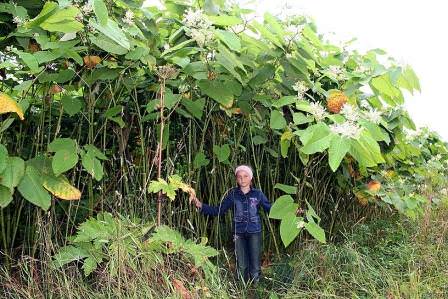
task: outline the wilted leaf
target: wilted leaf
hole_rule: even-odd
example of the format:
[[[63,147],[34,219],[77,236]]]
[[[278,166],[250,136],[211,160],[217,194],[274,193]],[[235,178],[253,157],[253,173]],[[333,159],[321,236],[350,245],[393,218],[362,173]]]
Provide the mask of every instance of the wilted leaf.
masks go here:
[[[17,102],[16,102],[7,95],[3,93],[0,93],[0,114],[4,114],[6,113],[13,112],[17,114],[21,120],[24,120],[24,114],[21,107],[19,106]]]
[[[56,197],[66,200],[79,200],[81,196],[81,192],[76,187],[72,186],[65,176],[61,175],[57,177],[48,175],[43,177],[43,185],[45,189],[46,189]]]

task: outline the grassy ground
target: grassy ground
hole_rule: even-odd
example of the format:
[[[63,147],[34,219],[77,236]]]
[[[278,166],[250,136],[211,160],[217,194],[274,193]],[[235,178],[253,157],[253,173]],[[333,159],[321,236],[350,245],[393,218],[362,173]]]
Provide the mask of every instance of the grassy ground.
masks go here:
[[[186,298],[373,298],[448,298],[448,209],[441,209],[429,212],[423,219],[413,221],[396,216],[386,220],[382,219],[363,224],[358,224],[337,243],[322,245],[312,242],[305,243],[299,251],[264,269],[265,277],[255,291],[235,281],[230,271],[222,268],[210,279],[204,280],[201,276],[190,271],[188,265],[179,264],[174,258],[166,261],[163,268],[140,273],[126,272],[120,277],[112,278],[100,271],[88,279],[84,278],[76,265],[64,269],[64,271],[51,269],[45,261],[26,259],[10,271],[2,270],[0,280],[2,287],[0,297],[11,298]]]

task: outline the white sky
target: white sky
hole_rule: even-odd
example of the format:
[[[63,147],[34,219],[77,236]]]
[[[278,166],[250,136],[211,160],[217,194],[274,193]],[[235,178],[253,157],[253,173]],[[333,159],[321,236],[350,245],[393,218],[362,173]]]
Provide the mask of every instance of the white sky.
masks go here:
[[[362,51],[373,48],[380,48],[385,50],[399,62],[411,65],[419,77],[421,86],[422,92],[413,96],[405,91],[406,106],[417,126],[427,126],[439,133],[445,141],[448,141],[448,60],[446,56],[448,52],[448,4],[444,1],[429,0],[425,1],[413,0],[377,0],[373,1],[351,0],[261,0],[255,1],[239,0],[243,7],[256,8],[257,14],[262,15],[267,11],[276,16],[288,4],[288,14],[305,14],[314,18],[320,33],[334,32],[335,37],[344,41],[356,38],[355,48]]]

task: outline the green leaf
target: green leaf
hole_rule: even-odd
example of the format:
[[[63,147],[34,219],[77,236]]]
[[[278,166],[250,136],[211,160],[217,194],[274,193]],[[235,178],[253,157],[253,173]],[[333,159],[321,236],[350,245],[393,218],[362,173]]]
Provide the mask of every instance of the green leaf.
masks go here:
[[[205,99],[203,98],[201,98],[194,101],[193,100],[185,99],[182,100],[181,103],[187,110],[192,116],[198,119],[201,119],[202,117],[203,112],[205,104]]]
[[[214,25],[223,26],[231,26],[236,25],[244,23],[243,22],[241,18],[234,16],[224,15],[221,15],[217,16],[207,16],[207,17]]]
[[[43,188],[42,183],[42,178],[40,174],[33,166],[29,165],[26,168],[25,173],[17,188],[18,190],[24,198],[33,204],[47,211],[51,204],[51,197],[49,193]]]
[[[56,152],[58,151],[65,150],[70,152],[77,151],[77,144],[75,140],[70,138],[55,138],[48,146],[48,151],[51,152]]]
[[[275,129],[281,130],[281,129],[285,128],[287,124],[285,119],[280,111],[276,110],[272,110],[270,116],[270,128]]]
[[[84,145],[84,149],[93,156],[101,160],[108,160],[107,156],[102,153],[98,148],[91,144],[86,144],[88,145]]]
[[[57,10],[58,6],[58,4],[54,2],[48,1],[47,3],[46,1],[42,9],[38,15],[34,18],[28,22],[27,27],[31,27],[40,25],[40,24],[50,16]]]
[[[120,46],[128,50],[130,49],[130,45],[129,41],[126,36],[115,21],[108,19],[107,23],[108,24],[104,25],[97,23],[91,19],[90,24],[96,29],[112,40]]]
[[[6,164],[5,168],[1,174],[1,179],[0,183],[4,186],[9,188],[10,192],[13,193],[14,188],[17,187],[25,172],[25,163],[21,158],[17,157],[7,157]]]
[[[288,194],[297,194],[297,187],[289,185],[282,184],[278,183],[276,183],[274,187],[274,189],[278,189],[283,191],[284,192]]]
[[[285,158],[287,157],[288,152],[291,142],[292,139],[294,135],[293,134],[291,131],[287,130],[282,135],[280,140],[281,152],[282,157]]]
[[[228,49],[221,45],[219,45],[218,48],[218,52],[215,57],[217,62],[223,67],[228,70],[231,75],[240,82],[242,83],[243,81],[240,74],[236,70],[237,68],[241,70],[245,73],[247,73],[242,63],[238,57],[232,52],[231,53]]]
[[[89,38],[91,42],[101,49],[110,53],[119,55],[123,55],[127,53],[128,51],[127,49],[118,44],[113,40],[104,35],[104,34],[101,33],[96,35],[89,34]]]
[[[313,222],[309,222],[305,224],[304,228],[316,239],[320,242],[325,244],[326,242],[325,232],[320,226]]]
[[[303,219],[302,217],[298,217],[293,213],[288,213],[282,220],[280,226],[280,235],[283,243],[286,248],[296,237],[297,237],[301,230],[300,224],[301,220],[303,223]]]
[[[8,152],[6,148],[3,144],[0,144],[0,174],[4,170],[7,164],[8,156]]]
[[[413,70],[410,66],[406,66],[401,74],[398,79],[398,85],[403,88],[407,89],[412,95],[414,90],[421,91],[419,80],[417,76]]]
[[[289,195],[284,195],[277,198],[277,199],[272,206],[269,214],[269,218],[276,219],[282,219],[291,213],[294,215],[299,205],[296,202],[295,204],[293,198]]]
[[[272,102],[272,106],[276,108],[279,108],[286,105],[289,105],[296,102],[297,101],[297,97],[295,96],[284,96],[277,100]]]
[[[294,124],[299,125],[311,122],[313,121],[313,117],[307,116],[304,114],[300,112],[295,112],[297,113],[293,113],[293,120]]]
[[[97,268],[98,264],[95,258],[91,256],[88,256],[84,261],[82,268],[84,271],[84,275],[87,277],[89,275]]]
[[[329,148],[328,153],[329,165],[333,172],[335,172],[339,166],[346,154],[349,150],[351,145],[350,140],[347,139],[337,134],[335,134],[331,139]]]
[[[80,112],[83,106],[82,102],[77,98],[69,95],[64,95],[61,100],[61,103],[65,112],[70,116],[74,116],[76,114]]]
[[[270,41],[275,45],[280,48],[283,49],[282,41],[281,41],[280,37],[277,36],[271,32],[264,26],[259,23],[256,21],[255,20],[252,24],[252,27],[256,29],[261,35],[269,41]]]
[[[302,152],[309,155],[319,152],[323,152],[325,150],[329,147],[332,136],[331,131],[325,123],[320,122],[316,124],[308,127],[300,137],[300,139],[303,145],[301,149]]]
[[[81,247],[70,245],[63,247],[59,249],[57,254],[53,256],[53,265],[57,268],[59,268],[71,262],[83,259],[89,256],[89,254],[87,250]]]
[[[39,72],[38,62],[35,56],[32,54],[19,51],[17,51],[17,53],[20,59],[22,59],[25,64],[30,70],[32,74]]]
[[[215,80],[210,81],[208,80],[200,80],[198,83],[199,88],[208,96],[223,106],[229,108],[233,106],[234,95],[231,90],[227,87],[225,83]]]
[[[372,89],[381,95],[383,99],[393,106],[397,104],[402,104],[403,100],[401,91],[393,85],[390,79],[389,72],[380,76],[372,78],[370,82]]]
[[[230,31],[220,30],[216,30],[215,33],[218,38],[227,45],[230,49],[234,51],[239,52],[241,51],[241,43],[239,37],[234,33]]]
[[[229,144],[225,144],[221,146],[215,145],[213,147],[213,152],[218,158],[219,162],[224,163],[222,162],[228,161],[228,159],[230,155],[230,148]]]
[[[108,20],[108,12],[107,8],[105,4],[102,0],[93,0],[93,4],[94,12],[98,20],[101,25],[106,25]]]
[[[103,177],[104,173],[103,172],[103,168],[100,161],[96,158],[92,152],[86,152],[82,157],[82,164],[84,168],[91,176],[95,178],[95,180],[100,181]]]
[[[260,145],[266,143],[267,141],[266,137],[259,135],[257,135],[252,138],[252,140],[254,145]]]
[[[193,163],[195,169],[198,169],[204,166],[207,166],[209,163],[210,162],[209,159],[208,160],[203,152],[198,152],[195,157]]]
[[[3,208],[7,207],[13,199],[11,190],[8,188],[4,186],[0,186],[0,207]]]
[[[63,173],[70,169],[71,169],[77,164],[78,160],[78,155],[76,151],[70,151],[63,149],[65,150],[60,150],[56,152],[52,160],[52,168],[55,175],[56,176],[58,176]]]
[[[75,19],[80,12],[78,8],[73,6],[58,10],[43,21],[40,25],[40,27],[48,31],[53,32],[59,32],[68,33],[77,32],[83,29],[83,24],[79,22]]]

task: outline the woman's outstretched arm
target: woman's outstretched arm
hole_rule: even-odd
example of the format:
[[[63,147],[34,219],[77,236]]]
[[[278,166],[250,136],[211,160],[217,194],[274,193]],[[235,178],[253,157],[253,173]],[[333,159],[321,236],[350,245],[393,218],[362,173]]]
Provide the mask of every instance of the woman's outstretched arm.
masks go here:
[[[201,213],[206,215],[213,216],[222,215],[224,214],[232,207],[233,203],[233,197],[228,194],[227,194],[220,205],[216,206],[212,206],[207,204],[202,203],[196,196],[190,197],[190,199],[194,205],[198,208]]]

